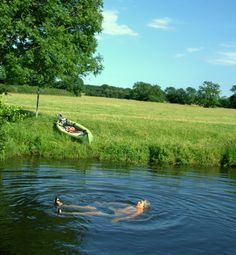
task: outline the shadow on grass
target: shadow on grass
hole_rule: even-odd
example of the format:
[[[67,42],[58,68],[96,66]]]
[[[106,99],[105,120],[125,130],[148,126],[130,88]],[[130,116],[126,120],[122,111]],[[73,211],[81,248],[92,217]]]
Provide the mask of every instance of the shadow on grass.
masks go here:
[[[20,115],[24,115],[29,118],[35,117],[35,112],[23,109],[19,109],[18,112]]]

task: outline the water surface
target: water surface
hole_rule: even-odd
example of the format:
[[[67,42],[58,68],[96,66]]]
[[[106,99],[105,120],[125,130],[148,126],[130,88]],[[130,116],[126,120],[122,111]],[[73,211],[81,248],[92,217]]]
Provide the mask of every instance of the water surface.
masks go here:
[[[25,254],[102,254],[128,254],[180,254],[236,254],[236,171],[228,169],[209,169],[177,168],[128,167],[106,164],[86,162],[50,162],[22,160],[0,163],[0,254]],[[151,208],[139,217],[127,221],[117,222],[112,222],[112,217],[67,215],[57,215],[52,201],[57,194],[67,204],[93,205],[104,211],[110,202],[116,205],[129,204],[133,206],[138,199],[146,198],[151,202]]]

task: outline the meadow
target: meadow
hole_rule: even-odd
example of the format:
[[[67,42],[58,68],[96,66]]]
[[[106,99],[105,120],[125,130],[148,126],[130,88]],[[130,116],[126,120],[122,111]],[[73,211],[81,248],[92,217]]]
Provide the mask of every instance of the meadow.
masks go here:
[[[7,126],[7,131],[9,135],[5,151],[5,158],[20,156],[38,156],[51,159],[93,159],[105,161],[142,164],[151,163],[155,164],[188,165],[219,165],[236,166],[236,110],[220,108],[204,108],[197,106],[191,106],[163,103],[144,102],[129,100],[93,97],[81,97],[46,95],[41,95],[39,108],[40,114],[36,120],[33,116],[17,123],[12,123]],[[58,132],[54,127],[57,113],[61,113],[66,117],[80,123],[90,129],[94,137],[93,143],[87,146],[74,141]],[[27,111],[35,112],[36,95],[28,94],[13,94],[3,96],[4,102],[11,105],[16,105]]]

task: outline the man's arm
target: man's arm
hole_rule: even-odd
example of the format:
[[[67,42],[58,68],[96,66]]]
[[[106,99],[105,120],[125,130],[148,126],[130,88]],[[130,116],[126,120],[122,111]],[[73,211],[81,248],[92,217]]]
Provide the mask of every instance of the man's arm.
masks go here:
[[[64,208],[81,209],[87,209],[96,210],[97,208],[93,206],[88,205],[84,206],[76,205],[63,205]]]
[[[143,213],[140,211],[138,211],[130,215],[122,217],[114,218],[116,219],[112,220],[112,222],[116,222],[128,220],[136,217],[140,215],[141,214]]]

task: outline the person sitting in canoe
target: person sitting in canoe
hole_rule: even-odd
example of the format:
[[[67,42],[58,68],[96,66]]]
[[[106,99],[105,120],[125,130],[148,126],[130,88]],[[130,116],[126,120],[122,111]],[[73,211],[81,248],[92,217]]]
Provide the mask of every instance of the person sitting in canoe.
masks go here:
[[[114,208],[109,207],[110,210],[112,210],[112,214],[105,213],[97,210],[97,208],[93,206],[89,206],[69,205],[64,205],[64,203],[60,201],[60,199],[56,197],[55,200],[54,205],[58,207],[58,214],[75,215],[87,215],[108,216],[115,216],[115,218],[111,221],[116,222],[126,220],[137,217],[143,213],[144,213],[145,209],[149,208],[150,206],[150,202],[146,200],[139,200],[135,206],[131,205],[129,205],[123,208],[114,209]],[[89,211],[81,212],[62,212],[62,208],[79,209],[89,209]]]
[[[65,117],[64,118],[60,112],[58,115],[58,120],[60,124],[64,127],[66,131],[70,133],[74,133],[78,131],[77,130],[74,126],[71,125],[70,121],[68,121]]]
[[[65,117],[64,118],[60,112],[58,115],[58,121],[62,124],[60,125],[65,126],[67,123],[67,119]]]

